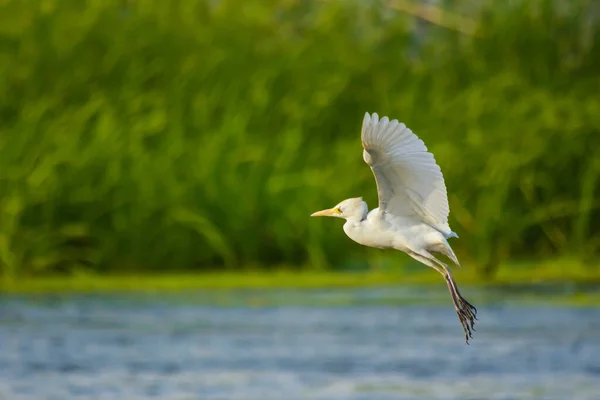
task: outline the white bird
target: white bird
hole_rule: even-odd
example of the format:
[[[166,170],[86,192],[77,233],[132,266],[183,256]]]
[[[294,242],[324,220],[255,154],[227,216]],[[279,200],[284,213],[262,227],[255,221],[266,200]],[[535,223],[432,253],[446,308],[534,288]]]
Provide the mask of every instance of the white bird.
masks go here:
[[[363,159],[372,169],[378,189],[379,207],[369,211],[366,203],[361,197],[346,199],[332,208],[313,213],[311,216],[331,216],[345,219],[344,232],[354,241],[362,245],[383,249],[390,248],[403,251],[416,260],[438,271],[446,280],[456,312],[464,331],[467,344],[472,335],[477,309],[462,297],[450,270],[447,265],[435,257],[431,252],[436,252],[446,256],[456,265],[461,266],[447,239],[459,236],[451,230],[448,223],[449,207],[444,179],[440,168],[423,142],[404,124],[395,119],[391,121],[386,116],[380,119],[376,113],[371,116],[366,112],[363,122],[361,134],[363,149]]]

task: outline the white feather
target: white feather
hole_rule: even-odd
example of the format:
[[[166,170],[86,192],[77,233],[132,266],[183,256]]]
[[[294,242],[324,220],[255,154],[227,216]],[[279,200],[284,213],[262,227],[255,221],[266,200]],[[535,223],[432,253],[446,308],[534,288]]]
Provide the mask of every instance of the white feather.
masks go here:
[[[380,210],[398,217],[411,217],[416,218],[438,230],[447,236],[453,236],[448,223],[449,208],[445,183],[442,173],[433,156],[427,149],[424,143],[404,124],[395,119],[391,121],[385,116],[380,120],[375,112],[371,117],[367,112],[363,122],[361,136],[364,149],[363,154],[364,161],[371,167],[377,183]]]

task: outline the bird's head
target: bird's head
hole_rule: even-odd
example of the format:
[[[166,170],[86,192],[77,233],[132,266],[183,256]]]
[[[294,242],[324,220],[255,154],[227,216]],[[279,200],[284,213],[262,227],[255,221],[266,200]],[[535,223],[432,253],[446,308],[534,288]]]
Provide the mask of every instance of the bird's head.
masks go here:
[[[347,219],[355,217],[361,219],[365,217],[368,211],[367,203],[362,200],[362,197],[357,197],[344,200],[332,208],[319,211],[310,215],[313,217],[320,216],[324,216],[337,217]]]

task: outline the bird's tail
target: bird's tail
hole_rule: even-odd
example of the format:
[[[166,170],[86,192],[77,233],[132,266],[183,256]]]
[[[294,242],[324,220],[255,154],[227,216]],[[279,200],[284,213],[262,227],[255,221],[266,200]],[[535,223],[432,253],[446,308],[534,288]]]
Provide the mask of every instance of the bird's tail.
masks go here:
[[[450,246],[447,241],[444,240],[444,242],[440,242],[435,245],[432,250],[442,254],[449,258],[456,266],[460,267],[460,264],[455,254]]]

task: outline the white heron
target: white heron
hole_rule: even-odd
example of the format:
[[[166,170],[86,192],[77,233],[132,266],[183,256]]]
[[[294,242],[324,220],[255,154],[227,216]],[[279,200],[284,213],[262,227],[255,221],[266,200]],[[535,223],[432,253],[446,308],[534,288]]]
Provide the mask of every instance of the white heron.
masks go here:
[[[446,189],[443,175],[432,154],[427,149],[424,143],[403,123],[384,117],[380,119],[376,113],[371,116],[366,112],[362,125],[361,136],[363,148],[363,159],[372,169],[378,189],[379,207],[369,211],[366,203],[361,197],[346,199],[332,208],[313,213],[311,216],[331,216],[345,219],[344,232],[354,241],[362,245],[383,249],[390,248],[403,251],[416,260],[438,271],[445,279],[457,314],[464,331],[467,344],[472,335],[477,309],[462,297],[450,270],[447,265],[435,257],[431,252],[436,252],[446,256],[456,265],[461,266],[447,239],[459,236],[451,230],[448,223],[449,208]]]

